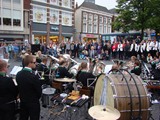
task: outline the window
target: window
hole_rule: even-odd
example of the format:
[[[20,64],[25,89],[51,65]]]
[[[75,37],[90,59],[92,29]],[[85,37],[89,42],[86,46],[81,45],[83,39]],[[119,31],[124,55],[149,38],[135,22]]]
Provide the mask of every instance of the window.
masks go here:
[[[1,7],[0,9],[0,26],[1,24]]]
[[[21,0],[13,0],[13,3],[17,3],[20,4],[21,2]]]
[[[47,19],[47,12],[46,8],[42,8],[37,6],[33,6],[33,22],[46,23]]]
[[[62,0],[62,6],[66,7],[71,8],[71,2],[72,4],[71,0]]]
[[[97,25],[94,25],[94,33],[97,33]]]
[[[46,0],[33,0],[35,1],[42,2],[46,3],[48,1]]]
[[[104,33],[107,33],[107,27],[108,26],[104,25]]]
[[[50,0],[50,3],[56,5],[60,4],[59,3],[58,1],[60,0]]]
[[[98,16],[96,15],[94,15],[94,23],[97,22],[98,18]]]
[[[64,12],[62,12],[62,25],[71,26],[72,26],[72,13]]]
[[[108,18],[104,17],[104,24],[107,24],[107,19]]]
[[[59,11],[57,10],[50,10],[50,23],[55,24],[59,24]]]
[[[93,19],[93,15],[90,14],[89,17],[89,24],[92,24]]]
[[[111,26],[109,24],[108,29],[108,33],[111,33]]]
[[[21,11],[19,10],[13,10],[13,26],[21,26]]]
[[[103,32],[103,28],[101,24],[99,26],[99,33],[102,34]]]
[[[87,14],[85,13],[83,13],[83,22],[87,22]]]
[[[3,25],[11,26],[11,9],[9,9],[3,8]]]
[[[111,18],[108,18],[108,24],[111,24]]]
[[[103,23],[103,17],[101,15],[99,18],[99,23]]]
[[[88,33],[92,33],[92,24],[89,24],[88,27]]]
[[[83,32],[86,32],[87,28],[86,30],[86,23],[84,23],[83,26]]]

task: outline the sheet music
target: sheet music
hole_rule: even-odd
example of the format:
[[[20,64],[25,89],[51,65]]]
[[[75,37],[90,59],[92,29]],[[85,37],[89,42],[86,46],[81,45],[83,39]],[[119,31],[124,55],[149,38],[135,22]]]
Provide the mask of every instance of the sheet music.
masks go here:
[[[46,66],[49,68],[51,61],[51,59],[49,57],[47,60]]]
[[[10,73],[11,75],[15,75],[20,71],[22,70],[22,67],[16,66],[14,66]]]
[[[2,59],[8,63],[9,59]]]
[[[106,76],[112,68],[112,65],[106,65],[105,68],[104,73],[105,71]]]

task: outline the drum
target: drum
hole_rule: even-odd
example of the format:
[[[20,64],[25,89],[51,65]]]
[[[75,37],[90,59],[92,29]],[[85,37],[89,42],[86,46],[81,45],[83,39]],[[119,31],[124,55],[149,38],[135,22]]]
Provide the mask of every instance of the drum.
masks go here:
[[[101,103],[101,99],[104,98],[106,102],[105,106],[106,105],[108,105],[115,108],[119,110],[121,114],[121,118],[120,116],[119,120],[130,120],[133,118],[143,118],[140,120],[147,120],[149,116],[150,99],[150,95],[149,95],[145,84],[142,83],[142,78],[141,80],[138,76],[131,74],[122,74],[118,73],[116,74],[108,74],[107,76],[103,74],[99,76],[99,77],[97,80],[94,93],[94,105],[100,105]],[[106,87],[106,89],[104,89],[104,85],[105,83],[107,84]],[[106,92],[105,97],[103,93],[103,92],[105,91]]]
[[[42,105],[45,106],[51,106],[51,99],[53,96],[56,90],[56,89],[49,87],[50,88],[46,88],[42,90]]]

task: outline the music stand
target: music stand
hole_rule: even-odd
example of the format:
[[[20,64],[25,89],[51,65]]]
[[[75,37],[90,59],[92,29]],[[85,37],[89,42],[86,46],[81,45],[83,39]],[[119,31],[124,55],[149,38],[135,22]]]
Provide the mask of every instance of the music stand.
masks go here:
[[[23,67],[18,66],[14,66],[10,73],[10,75],[15,76],[16,76],[18,72],[22,70]]]
[[[87,87],[94,87],[94,83],[95,83],[97,79],[95,78],[88,78],[87,81]]]

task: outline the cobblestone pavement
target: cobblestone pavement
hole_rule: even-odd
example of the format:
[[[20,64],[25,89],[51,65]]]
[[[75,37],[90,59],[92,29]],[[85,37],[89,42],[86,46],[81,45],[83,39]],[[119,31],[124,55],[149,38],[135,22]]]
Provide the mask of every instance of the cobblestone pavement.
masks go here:
[[[41,118],[40,120],[94,120],[87,114],[87,110],[86,112],[87,118],[84,119],[82,116],[82,119],[78,118],[77,119],[75,115],[75,118],[69,118],[71,119],[64,118],[62,119],[54,117],[54,119],[51,117],[50,116],[50,110],[53,110],[49,108],[46,108],[42,107],[41,110]],[[151,107],[151,118],[148,120],[160,120],[159,115],[160,117],[160,103],[155,103],[157,104],[153,104]],[[10,70],[14,67],[12,66],[18,65],[18,66],[22,64],[20,63],[22,62],[18,61],[19,62],[12,60],[9,61],[10,66],[9,71],[12,71]],[[105,64],[110,64],[113,62],[109,61],[105,61]],[[77,60],[80,62],[83,60]],[[77,112],[73,113],[73,116],[75,113]]]

